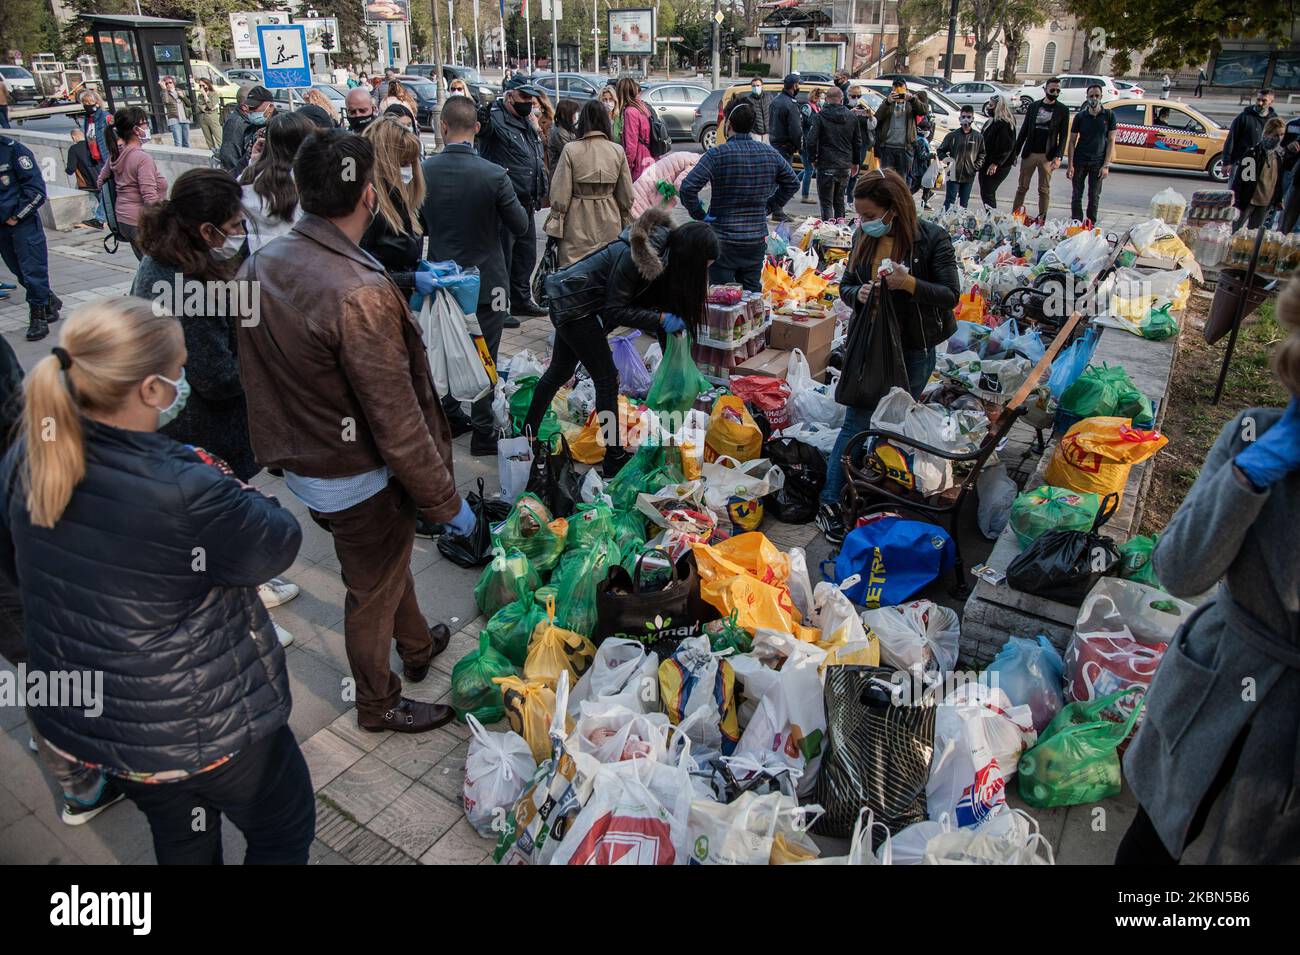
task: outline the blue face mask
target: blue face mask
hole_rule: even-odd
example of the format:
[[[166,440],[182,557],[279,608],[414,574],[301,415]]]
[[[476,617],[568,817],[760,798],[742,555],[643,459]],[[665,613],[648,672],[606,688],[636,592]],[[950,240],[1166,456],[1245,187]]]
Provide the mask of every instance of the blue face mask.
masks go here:
[[[860,221],[859,226],[863,233],[872,238],[877,238],[881,237],[887,233],[889,229],[889,224],[885,222],[883,217],[878,219]]]
[[[158,428],[162,428],[175,419],[185,406],[190,393],[190,387],[186,377],[185,369],[182,368],[179,378],[174,381],[159,374],[156,377],[174,387],[176,393],[172,402],[166,407],[159,410]]]

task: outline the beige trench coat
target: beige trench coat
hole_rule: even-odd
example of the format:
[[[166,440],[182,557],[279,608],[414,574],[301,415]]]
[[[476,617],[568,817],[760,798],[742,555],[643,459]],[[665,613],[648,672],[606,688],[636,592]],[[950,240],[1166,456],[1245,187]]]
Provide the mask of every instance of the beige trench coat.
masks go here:
[[[568,143],[562,150],[552,177],[550,192],[551,210],[543,228],[546,234],[559,240],[558,266],[562,268],[613,241],[630,222],[633,197],[630,172],[623,149],[598,132],[591,132],[581,139]]]

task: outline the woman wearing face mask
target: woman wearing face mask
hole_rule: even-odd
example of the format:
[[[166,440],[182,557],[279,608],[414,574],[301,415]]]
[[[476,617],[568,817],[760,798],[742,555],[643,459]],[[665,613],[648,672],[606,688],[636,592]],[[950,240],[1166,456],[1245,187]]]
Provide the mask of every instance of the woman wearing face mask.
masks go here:
[[[574,140],[577,134],[577,123],[580,104],[573,99],[560,99],[555,110],[555,119],[547,139],[547,169],[553,174],[558,167],[560,154],[566,145]],[[611,127],[610,138],[613,135]],[[605,114],[608,119],[607,110]]]
[[[107,162],[109,157],[106,135],[107,128],[111,123],[111,118],[103,108],[98,94],[91,90],[86,90],[78,97],[83,109],[83,115],[76,119],[85,136],[88,150],[97,176]],[[96,206],[91,220],[85,223],[96,229],[102,228],[106,217],[102,195],[96,190]]]
[[[197,99],[198,123],[208,148],[214,152],[220,148],[222,141],[222,133],[220,113],[220,99],[209,79],[201,77],[197,82]]]
[[[1260,141],[1248,150],[1244,159],[1235,165],[1231,188],[1234,194],[1234,206],[1239,212],[1233,231],[1246,227],[1257,229],[1263,224],[1270,208],[1277,205],[1281,198],[1283,179],[1282,171],[1284,154],[1280,144],[1286,124],[1282,118],[1274,116],[1265,123]]]
[[[457,78],[451,81],[448,88],[448,96],[469,96],[469,92],[464,80]]]
[[[314,829],[314,801],[308,769],[287,722],[292,703],[284,653],[253,587],[291,565],[301,545],[301,529],[291,512],[225,474],[156,429],[182,407],[187,356],[181,324],[141,299],[119,297],[84,306],[63,322],[59,346],[35,364],[26,380],[23,432],[2,465],[5,497],[0,524],[0,575],[22,593],[30,665],[34,670],[92,672],[103,677],[98,712],[68,706],[27,708],[42,741],[79,766],[101,770],[146,814],[158,863],[221,864],[221,814],[226,813],[248,840],[246,862],[305,864]],[[192,824],[200,810],[207,824]]]
[[[641,100],[639,81],[629,77],[622,77],[617,84],[616,91],[618,96],[620,113],[623,120],[621,142],[626,156],[632,179],[636,179],[655,160],[650,150],[650,108]]]
[[[829,459],[828,475],[816,521],[829,543],[839,544],[845,533],[839,502],[844,476],[840,463],[854,436],[868,429],[878,401],[893,387],[903,387],[918,399],[936,366],[936,348],[957,330],[953,312],[961,291],[953,244],[944,228],[918,217],[910,190],[894,170],[874,170],[862,175],[855,188],[854,204],[860,218],[840,289],[841,300],[854,311],[849,327],[846,355],[862,354],[864,346],[873,350],[867,357],[867,368],[888,368],[883,376],[846,366],[834,397],[847,407],[846,418]],[[888,258],[891,270],[881,277],[882,263]]]
[[[278,114],[268,123],[263,147],[256,161],[250,164],[240,178],[243,188],[243,204],[251,225],[249,232],[249,252],[255,252],[274,239],[287,233],[302,215],[298,205],[298,195],[292,172],[293,159],[304,139],[316,131],[316,127],[309,117],[296,112]]]
[[[394,103],[389,104],[383,111],[382,115],[395,120],[412,133],[416,133],[416,117],[407,107],[400,103]]]
[[[622,118],[619,108],[617,95],[613,86],[606,85],[601,91],[598,97],[599,102],[605,107],[610,116],[614,139],[618,143],[622,143]]]
[[[983,113],[989,120],[981,131],[985,141],[984,165],[978,176],[981,202],[991,208],[997,208],[997,189],[1010,173],[1015,144],[1015,121],[1005,96],[998,95],[993,97],[984,104]]]
[[[138,261],[144,255],[137,241],[137,226],[141,210],[145,205],[166,199],[167,183],[154,161],[142,147],[150,138],[148,115],[141,107],[130,106],[119,109],[114,115],[113,124],[105,131],[110,161],[100,170],[96,187],[103,188],[111,179],[118,234],[129,242]]]
[[[428,294],[432,289],[431,272],[416,272],[422,256],[423,231],[416,213],[425,199],[425,179],[418,171],[422,153],[420,139],[394,119],[384,117],[367,127],[363,134],[374,149],[374,184],[378,199],[375,215],[360,241],[360,247],[381,263],[394,283],[407,295],[416,290]]]

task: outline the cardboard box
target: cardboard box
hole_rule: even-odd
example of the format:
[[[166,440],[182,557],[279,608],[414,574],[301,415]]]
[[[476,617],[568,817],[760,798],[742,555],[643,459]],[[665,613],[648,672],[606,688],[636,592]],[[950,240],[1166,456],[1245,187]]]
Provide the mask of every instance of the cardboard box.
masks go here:
[[[835,329],[835,319],[830,316],[804,322],[777,315],[773,317],[770,335],[770,347],[785,350],[800,349],[807,355],[831,343]]]
[[[760,375],[785,379],[787,374],[791,350],[783,349],[769,348],[735,368],[731,374],[735,376]],[[828,366],[828,361],[832,346],[828,341],[825,345],[805,354],[814,379],[821,381]]]

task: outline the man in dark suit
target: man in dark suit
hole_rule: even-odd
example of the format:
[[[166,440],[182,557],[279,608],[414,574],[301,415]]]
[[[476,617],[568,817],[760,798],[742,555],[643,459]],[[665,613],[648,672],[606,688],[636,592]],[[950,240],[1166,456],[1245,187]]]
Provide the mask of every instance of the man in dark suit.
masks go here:
[[[473,143],[479,127],[474,101],[467,97],[449,97],[443,107],[440,122],[445,145],[443,151],[423,161],[422,170],[426,184],[426,197],[419,214],[429,240],[428,259],[432,261],[454,260],[461,268],[478,267],[481,279],[477,316],[487,346],[495,362],[505,318],[509,315],[510,273],[501,242],[502,229],[518,239],[528,233],[531,217],[518,198],[507,170],[477,155]],[[477,456],[497,453],[491,393],[473,404],[471,411],[472,430],[471,453]]]

